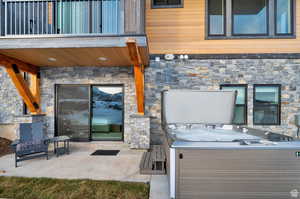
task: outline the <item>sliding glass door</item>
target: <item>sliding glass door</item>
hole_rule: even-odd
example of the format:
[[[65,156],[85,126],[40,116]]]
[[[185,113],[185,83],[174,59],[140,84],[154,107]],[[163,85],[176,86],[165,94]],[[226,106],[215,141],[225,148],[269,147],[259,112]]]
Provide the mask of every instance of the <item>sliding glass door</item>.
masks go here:
[[[74,140],[82,141],[89,140],[90,134],[90,124],[89,119],[90,111],[90,103],[89,86],[85,85],[57,85],[56,90],[56,120],[57,124],[56,133],[58,136],[62,135],[66,135],[70,137]]]
[[[123,140],[123,128],[124,130],[123,121],[124,105],[123,101],[124,97],[123,89],[123,85],[56,85],[56,136],[65,135],[69,136],[76,141],[99,140],[119,141]]]
[[[92,118],[91,122],[92,128],[92,140],[122,140],[123,138],[123,88],[120,86],[92,86]]]

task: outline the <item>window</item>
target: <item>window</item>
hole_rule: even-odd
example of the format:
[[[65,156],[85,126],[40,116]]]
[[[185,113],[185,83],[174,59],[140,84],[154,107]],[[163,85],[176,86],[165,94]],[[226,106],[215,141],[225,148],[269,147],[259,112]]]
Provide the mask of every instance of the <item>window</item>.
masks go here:
[[[233,7],[232,5],[233,27],[233,35],[251,35],[255,34],[262,35],[266,35],[267,33],[267,0],[234,0],[232,1]]]
[[[247,85],[241,84],[239,84],[235,85],[231,84],[220,85],[220,89],[226,91],[237,91],[237,96],[235,109],[235,113],[234,117],[233,124],[242,125],[248,124],[247,123]]]
[[[183,0],[152,0],[152,8],[182,8],[183,6]]]
[[[207,38],[279,38],[289,38],[290,36],[294,36],[294,0],[207,0]]]
[[[281,105],[281,86],[279,85],[254,85],[254,92],[253,113],[253,123],[256,125],[280,125]]]
[[[208,3],[208,9],[209,17],[208,15],[209,25],[209,31],[210,35],[225,35],[225,0],[210,0]]]
[[[293,13],[292,4],[292,0],[276,0],[275,9],[276,7],[276,34],[292,34],[293,31],[292,26],[292,17]]]

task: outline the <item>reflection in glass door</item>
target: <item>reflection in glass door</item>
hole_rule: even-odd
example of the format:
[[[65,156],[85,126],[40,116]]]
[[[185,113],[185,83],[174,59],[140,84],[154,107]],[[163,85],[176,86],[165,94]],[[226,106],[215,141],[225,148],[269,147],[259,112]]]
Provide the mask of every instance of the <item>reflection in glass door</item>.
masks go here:
[[[92,86],[92,109],[91,114],[92,112],[91,123],[91,136],[93,140],[111,140],[115,141],[124,139],[123,138],[123,90],[122,86]]]
[[[74,140],[89,140],[90,136],[90,126],[89,122],[90,108],[90,86],[86,85],[57,85],[56,90],[56,120],[57,124],[56,133],[58,136],[62,135],[66,135],[70,137]]]

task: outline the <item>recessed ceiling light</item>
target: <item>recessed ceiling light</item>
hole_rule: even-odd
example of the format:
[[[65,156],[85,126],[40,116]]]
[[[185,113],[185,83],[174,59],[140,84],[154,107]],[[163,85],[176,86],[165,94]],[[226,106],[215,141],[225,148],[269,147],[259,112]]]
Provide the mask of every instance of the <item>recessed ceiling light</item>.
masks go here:
[[[50,57],[49,56],[48,61],[53,62],[57,61],[57,59],[52,57]]]
[[[98,60],[101,61],[106,61],[109,60],[105,57],[98,57]]]

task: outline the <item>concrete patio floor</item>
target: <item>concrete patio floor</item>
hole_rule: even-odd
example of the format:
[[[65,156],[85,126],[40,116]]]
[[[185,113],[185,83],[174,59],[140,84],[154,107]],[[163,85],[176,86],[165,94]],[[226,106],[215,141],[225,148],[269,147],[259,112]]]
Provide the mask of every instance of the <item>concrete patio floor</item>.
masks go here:
[[[154,175],[151,177],[150,188],[150,194],[149,199],[169,199],[169,188],[168,179],[167,175]]]
[[[7,155],[0,158],[0,176],[11,176],[34,177],[47,177],[52,178],[75,179],[113,180],[121,181],[150,182],[150,175],[139,175],[139,164],[144,150],[133,150],[129,149],[129,146],[121,142],[100,142],[78,143],[71,142],[71,154],[57,157],[51,153],[49,161],[44,158],[39,158],[18,163],[19,167],[17,168],[14,167],[14,154]],[[91,156],[89,155],[98,149],[120,150],[120,153],[116,156]]]

